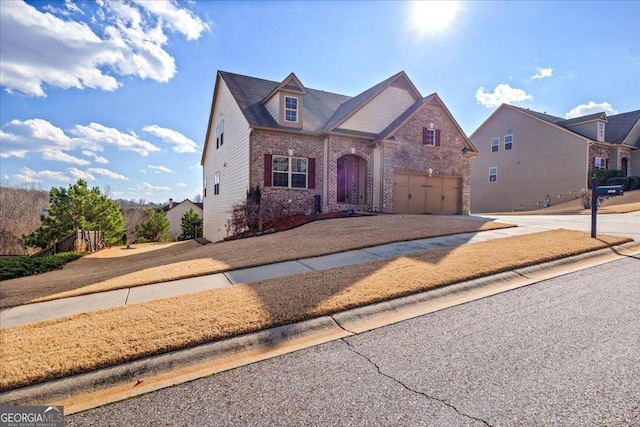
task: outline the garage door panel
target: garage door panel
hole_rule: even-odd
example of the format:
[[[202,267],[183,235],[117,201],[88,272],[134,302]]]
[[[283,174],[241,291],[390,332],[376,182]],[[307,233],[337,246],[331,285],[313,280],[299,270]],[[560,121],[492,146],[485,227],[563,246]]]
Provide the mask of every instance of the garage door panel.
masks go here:
[[[418,174],[404,173],[395,173],[393,178],[394,186],[393,202],[394,204],[393,211],[398,213],[411,214],[419,214],[423,213],[438,214],[461,214],[461,179],[457,177],[453,177],[431,176]]]

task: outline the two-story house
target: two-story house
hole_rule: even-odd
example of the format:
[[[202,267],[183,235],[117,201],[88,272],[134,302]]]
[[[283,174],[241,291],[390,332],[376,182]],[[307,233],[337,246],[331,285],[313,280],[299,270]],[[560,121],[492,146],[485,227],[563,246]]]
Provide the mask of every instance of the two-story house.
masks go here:
[[[419,214],[468,214],[470,207],[470,161],[477,151],[436,93],[423,97],[405,73],[400,72],[353,97],[308,88],[292,73],[280,82],[219,71],[216,79],[206,138],[202,155],[204,198],[204,238],[218,240],[230,234],[231,205],[245,199],[247,190],[253,186],[261,186],[263,196],[276,198],[287,205],[287,214],[311,213],[319,196],[323,212],[351,209],[388,213]]]
[[[474,213],[525,210],[538,208],[578,197],[579,193],[587,187],[589,171],[594,168],[622,170],[625,176],[640,175],[640,110],[608,116],[603,112],[570,119],[566,119],[503,103],[469,138],[481,153],[472,162],[471,184],[473,191],[471,198],[471,208]]]

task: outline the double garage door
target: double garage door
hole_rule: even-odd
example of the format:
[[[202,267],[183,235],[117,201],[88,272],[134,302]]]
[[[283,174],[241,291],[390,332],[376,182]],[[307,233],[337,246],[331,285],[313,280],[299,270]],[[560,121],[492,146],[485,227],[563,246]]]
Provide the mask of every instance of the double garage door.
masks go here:
[[[440,176],[433,176],[404,173],[394,173],[393,194],[393,211],[402,214],[461,214],[462,183],[460,177]]]

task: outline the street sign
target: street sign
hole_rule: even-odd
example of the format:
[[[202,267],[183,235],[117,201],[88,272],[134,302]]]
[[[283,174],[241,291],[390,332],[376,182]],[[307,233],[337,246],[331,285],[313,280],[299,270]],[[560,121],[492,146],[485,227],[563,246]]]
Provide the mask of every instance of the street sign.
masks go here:
[[[615,185],[611,186],[603,186],[597,187],[596,191],[596,195],[599,196],[618,196],[623,195],[623,187],[620,185]]]

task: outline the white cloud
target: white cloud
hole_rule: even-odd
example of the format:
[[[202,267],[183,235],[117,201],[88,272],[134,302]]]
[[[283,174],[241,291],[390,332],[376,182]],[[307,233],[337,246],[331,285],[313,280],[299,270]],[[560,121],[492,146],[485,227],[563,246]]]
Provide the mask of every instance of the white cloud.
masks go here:
[[[198,38],[210,27],[189,10],[172,2],[152,2],[139,4],[120,2],[74,3],[70,1],[65,2],[65,9],[46,5],[43,11],[22,1],[0,1],[0,25],[3,29],[0,47],[2,54],[2,66],[0,70],[0,82],[10,94],[17,92],[29,96],[45,97],[45,85],[69,89],[94,88],[109,91],[118,89],[122,84],[117,78],[130,76],[167,82],[176,74],[175,60],[164,48],[168,41],[165,29],[179,33],[191,41]],[[98,6],[94,14],[85,14],[83,9],[90,10]]]
[[[167,1],[145,1],[135,0],[136,3],[163,20],[167,27],[174,31],[181,33],[189,40],[195,40],[199,38],[202,32],[209,29],[208,24],[203,22],[200,18],[196,16],[190,11],[186,9],[177,8],[173,2]]]
[[[2,126],[0,130],[0,137],[2,141],[2,150],[0,157],[6,158],[11,157],[18,157],[23,158],[30,152],[41,152],[47,150],[71,150],[75,148],[75,144],[73,140],[66,135],[63,130],[42,119],[31,119],[23,121],[15,119]]]
[[[147,195],[148,194],[153,195],[152,191],[172,191],[170,187],[164,186],[155,186],[151,184],[146,182],[144,182],[137,184],[136,188],[129,188],[129,190],[136,191],[145,191]]]
[[[185,183],[178,183],[177,186],[180,187],[187,187],[189,186]]]
[[[160,151],[160,149],[151,143],[138,137],[134,132],[124,133],[114,128],[110,128],[97,123],[91,123],[87,126],[76,125],[70,132],[86,145],[92,146],[96,149],[102,149],[103,144],[108,144],[116,146],[122,151],[131,151],[136,152],[143,156],[147,156],[151,152]]]
[[[552,67],[542,68],[538,67],[540,68],[537,68],[537,73],[531,78],[534,79],[541,79],[551,77],[553,73],[553,69]]]
[[[48,180],[67,183],[73,181],[70,177],[66,176],[63,172],[46,170],[40,171],[35,171],[24,166],[21,170],[22,172],[14,175],[14,177],[21,181],[25,183],[39,183],[44,180]]]
[[[46,160],[57,161],[65,162],[80,165],[86,165],[90,164],[90,162],[65,153],[59,150],[51,149],[47,149],[42,152],[42,158]]]
[[[157,125],[151,125],[143,127],[143,131],[150,133],[160,138],[164,142],[173,145],[173,151],[179,153],[194,153],[198,151],[198,145],[193,141],[182,134],[174,130],[166,128],[163,128]]]
[[[476,92],[475,97],[478,102],[486,107],[494,107],[499,106],[504,103],[519,103],[528,100],[533,99],[533,95],[527,94],[523,89],[513,88],[507,84],[498,84],[493,92],[487,92],[484,87],[480,87]]]
[[[618,110],[614,109],[611,104],[607,102],[603,102],[598,104],[590,100],[587,104],[582,104],[575,107],[565,114],[565,118],[569,119],[572,118],[579,117],[590,114],[604,112],[608,115],[613,115],[618,114]]]
[[[86,156],[93,158],[96,163],[103,164],[108,164],[109,162],[106,158],[99,156],[95,153],[87,150],[85,150],[81,153]]]
[[[87,172],[98,174],[109,177],[114,179],[125,180],[130,180],[126,176],[119,174],[104,168],[89,168],[88,167]]]
[[[95,177],[89,173],[79,170],[76,168],[68,168],[67,170],[69,173],[75,180],[82,179],[86,181],[91,181],[95,180]]]
[[[160,165],[157,166],[153,165],[148,165],[149,168],[152,169],[156,170],[156,173],[164,172],[168,173],[172,173],[174,172],[170,169],[164,166]]]

